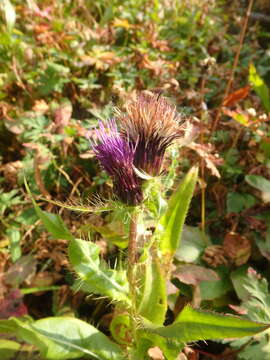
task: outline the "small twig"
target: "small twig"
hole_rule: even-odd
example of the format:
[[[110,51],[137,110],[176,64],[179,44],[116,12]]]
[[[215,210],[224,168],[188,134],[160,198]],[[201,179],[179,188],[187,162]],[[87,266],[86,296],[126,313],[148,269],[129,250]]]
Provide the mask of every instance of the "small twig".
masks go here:
[[[70,194],[69,198],[73,198],[72,197],[76,191],[77,192],[78,192],[78,188],[77,190],[79,184],[80,184],[83,179],[83,177],[81,177],[75,182],[77,183],[73,184],[73,187]],[[63,212],[64,208],[65,207],[62,207],[59,212],[60,216],[62,212]]]
[[[206,216],[205,211],[206,206],[205,203],[205,162],[203,158],[201,158],[200,170],[202,182],[201,191],[201,229],[204,234],[205,232],[205,220]],[[206,82],[206,77],[203,75],[201,83],[201,90],[200,88],[201,96],[201,101],[200,122],[200,143],[203,147],[204,141],[204,112],[205,112],[204,107],[204,94]]]
[[[68,182],[72,185],[73,189],[76,189],[72,192],[76,191],[76,193],[79,197],[80,195],[79,189],[78,191],[76,184],[75,186],[73,182],[71,179],[68,174],[64,171],[62,167],[63,167],[62,165],[60,166],[57,165],[56,161],[53,161],[53,163],[57,170],[65,177]]]
[[[212,129],[212,134],[214,133],[217,127],[219,120],[221,116],[223,103],[229,94],[234,78],[235,71],[238,64],[239,60],[240,53],[242,49],[245,36],[248,22],[251,12],[251,10],[253,6],[254,0],[250,0],[249,3],[245,18],[244,19],[243,26],[241,30],[239,42],[239,45],[234,59],[233,66],[231,70],[229,79],[226,88],[222,101],[218,109],[214,122]]]

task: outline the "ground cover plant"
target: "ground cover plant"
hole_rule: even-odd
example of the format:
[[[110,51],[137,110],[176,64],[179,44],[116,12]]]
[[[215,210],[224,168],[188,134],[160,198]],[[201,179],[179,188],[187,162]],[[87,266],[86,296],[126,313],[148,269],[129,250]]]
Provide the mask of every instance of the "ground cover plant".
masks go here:
[[[264,1],[225,2],[221,1],[78,1],[5,1],[1,1],[0,67],[0,153],[1,159],[0,222],[1,290],[0,351],[2,358],[97,359],[252,359],[268,359],[269,353],[268,327],[269,321],[269,233],[268,229],[269,207],[269,4]]]

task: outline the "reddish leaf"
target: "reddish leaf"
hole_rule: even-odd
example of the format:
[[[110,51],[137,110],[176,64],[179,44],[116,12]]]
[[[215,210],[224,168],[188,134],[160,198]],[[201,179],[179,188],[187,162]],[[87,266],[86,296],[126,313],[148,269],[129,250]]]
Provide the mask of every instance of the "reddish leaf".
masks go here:
[[[235,91],[227,96],[225,100],[224,98],[223,105],[224,106],[231,106],[235,104],[241,100],[247,97],[249,93],[250,89],[250,87],[249,85]]]
[[[215,271],[212,270],[201,266],[193,265],[182,265],[175,271],[173,275],[179,279],[182,282],[189,285],[194,285],[194,286],[198,285],[201,281],[215,281],[219,280],[219,278]]]
[[[19,290],[17,289],[13,289],[7,294],[5,298],[0,300],[0,319],[7,319],[12,316],[16,317],[20,317],[27,314],[27,309],[25,305],[23,303],[23,296]]]

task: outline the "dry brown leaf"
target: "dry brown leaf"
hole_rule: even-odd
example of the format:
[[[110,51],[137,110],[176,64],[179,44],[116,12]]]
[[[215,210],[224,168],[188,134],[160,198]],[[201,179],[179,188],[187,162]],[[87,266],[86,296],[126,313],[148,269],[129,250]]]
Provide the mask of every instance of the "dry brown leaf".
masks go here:
[[[245,264],[248,260],[251,254],[251,244],[250,240],[246,238],[246,237],[234,232],[229,232],[225,237],[223,244],[224,251],[228,258],[229,258],[233,261],[235,265],[239,266]]]
[[[251,88],[249,85],[235,91],[227,96],[224,100],[222,105],[225,106],[231,106],[242,100],[248,96],[250,91],[250,87]]]
[[[204,253],[202,257],[202,260],[206,262],[209,266],[216,267],[222,265],[227,265],[228,263],[225,252],[223,246],[219,245],[211,245],[206,248]]]
[[[45,100],[41,99],[42,100],[37,100],[34,102],[34,106],[32,108],[33,111],[38,112],[42,114],[44,114],[49,110],[49,106],[46,102]]]
[[[148,355],[151,359],[156,360],[165,360],[165,358],[160,348],[156,346],[155,347],[149,348],[148,351]]]
[[[11,162],[4,164],[0,167],[0,171],[2,171],[6,182],[13,186],[16,185],[17,181],[17,177],[18,173],[23,167],[23,165],[22,161],[18,161]]]
[[[29,286],[32,287],[43,287],[50,286],[54,284],[62,278],[63,276],[56,272],[43,271],[36,274]]]
[[[213,146],[210,144],[200,144],[192,142],[192,143],[187,146],[192,149],[197,152],[197,153],[205,162],[206,166],[214,176],[220,178],[220,174],[216,166],[216,165],[220,165],[223,164],[223,159],[221,159],[217,153],[210,153],[214,151]]]
[[[37,263],[35,259],[30,255],[25,255],[20,258],[16,263],[10,266],[8,270],[4,275],[4,281],[5,283],[14,287],[18,287],[21,283],[26,282],[30,282],[33,278],[35,274],[36,270]]]
[[[63,133],[64,127],[68,126],[69,122],[71,118],[72,112],[72,104],[69,102],[64,102],[55,110],[54,117],[55,124],[57,128],[59,133]]]

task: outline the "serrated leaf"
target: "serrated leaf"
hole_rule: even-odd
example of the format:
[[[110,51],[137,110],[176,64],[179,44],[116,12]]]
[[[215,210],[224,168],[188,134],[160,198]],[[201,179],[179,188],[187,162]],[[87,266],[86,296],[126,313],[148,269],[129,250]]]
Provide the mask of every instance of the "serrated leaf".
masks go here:
[[[216,313],[208,312],[194,309],[187,305],[182,312],[178,316],[173,324],[166,327],[162,327],[150,330],[155,334],[168,338],[175,339],[180,339],[184,342],[188,342],[200,340],[216,339],[233,338],[237,338],[256,334],[269,328],[269,324],[258,323],[229,315],[223,315]]]
[[[265,278],[261,278],[251,267],[248,271],[245,281],[243,279],[243,287],[248,291],[249,295],[249,299],[244,301],[242,305],[248,312],[248,316],[253,320],[259,321],[270,322],[270,299],[267,280]]]
[[[243,194],[235,192],[229,192],[227,195],[227,204],[226,202],[227,207],[227,211],[228,213],[235,212],[233,213],[238,213],[254,205],[255,203],[255,199],[252,195],[248,194]]]
[[[171,256],[173,256],[180,243],[181,236],[184,223],[194,191],[197,180],[198,174],[198,167],[193,167],[188,173],[176,191],[169,200],[168,204],[168,208],[165,214],[161,218],[158,224],[154,235],[159,239],[159,242],[161,251],[164,255],[168,254]]]
[[[83,281],[81,285],[83,290],[110,297],[112,300],[124,301],[129,304],[130,302],[128,295],[128,285],[126,275],[126,271],[109,269],[105,264],[100,262],[99,254],[100,250],[98,246],[91,242],[78,239],[72,239],[69,245],[69,259],[75,271]]]

